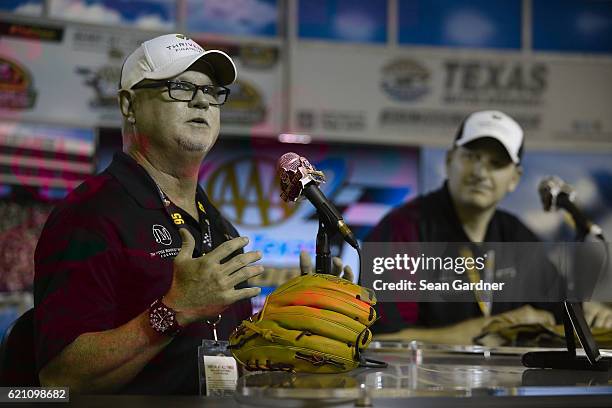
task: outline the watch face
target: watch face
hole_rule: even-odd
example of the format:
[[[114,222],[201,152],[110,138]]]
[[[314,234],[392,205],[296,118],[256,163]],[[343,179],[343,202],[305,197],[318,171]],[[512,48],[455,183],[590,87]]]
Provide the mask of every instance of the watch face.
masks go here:
[[[160,306],[153,309],[150,313],[150,321],[153,328],[157,331],[161,333],[165,333],[174,325],[175,321],[175,317],[173,312],[164,306]]]

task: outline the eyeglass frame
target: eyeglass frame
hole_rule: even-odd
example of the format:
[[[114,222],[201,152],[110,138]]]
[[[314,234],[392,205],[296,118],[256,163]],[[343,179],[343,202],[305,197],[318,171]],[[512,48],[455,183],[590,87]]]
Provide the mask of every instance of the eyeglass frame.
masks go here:
[[[165,86],[167,88],[169,97],[175,101],[188,102],[192,102],[200,88],[204,94],[212,95],[206,92],[206,88],[220,88],[226,92],[224,101],[221,103],[217,103],[207,102],[212,106],[220,106],[226,103],[228,99],[230,94],[230,90],[228,87],[210,84],[202,85],[198,85],[188,81],[182,81],[166,80],[168,81],[139,84],[134,85],[131,89],[135,90],[138,89],[151,89],[160,88]],[[178,99],[172,96],[172,93],[170,87],[173,84],[178,84],[183,83],[188,84],[195,87],[191,99],[187,100],[183,99]]]

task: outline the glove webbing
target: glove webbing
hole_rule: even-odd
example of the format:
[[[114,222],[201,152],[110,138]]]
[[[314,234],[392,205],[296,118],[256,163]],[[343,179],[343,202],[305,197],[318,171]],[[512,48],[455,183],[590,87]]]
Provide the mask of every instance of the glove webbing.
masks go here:
[[[273,330],[269,329],[265,329],[261,328],[254,324],[248,321],[244,321],[243,324],[248,328],[252,330],[261,336],[266,340],[271,342],[276,343],[276,339],[281,338],[280,336],[274,334]]]
[[[259,327],[251,322],[245,320],[241,323],[255,333],[249,337],[245,338],[237,344],[228,346],[228,349],[241,347],[254,337],[259,336],[263,337],[266,340],[276,344],[276,339],[282,339],[282,336],[278,336],[270,329],[264,329]],[[333,365],[344,369],[345,365],[328,357],[321,356],[314,354],[295,352],[295,358],[307,361],[316,366],[321,366],[327,364]],[[272,370],[293,371],[293,365],[280,363],[273,363],[269,360],[267,360],[265,365],[260,365],[259,360],[255,360],[255,364],[253,366],[248,360],[246,363],[246,368],[250,370]],[[313,334],[308,331],[302,331],[296,338],[296,340],[305,335],[309,336]]]

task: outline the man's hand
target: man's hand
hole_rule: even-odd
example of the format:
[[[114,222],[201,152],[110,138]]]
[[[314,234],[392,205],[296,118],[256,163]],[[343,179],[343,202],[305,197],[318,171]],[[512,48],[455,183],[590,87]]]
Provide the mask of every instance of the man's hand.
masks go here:
[[[259,294],[261,289],[257,287],[251,288],[235,289],[236,285],[262,273],[264,268],[259,265],[249,265],[261,259],[262,255],[259,251],[253,251],[237,255],[223,263],[220,262],[239,249],[247,245],[248,241],[246,237],[235,238],[220,245],[209,253],[197,258],[192,258],[195,242],[191,234],[185,229],[181,227],[180,232],[182,240],[182,246],[179,253],[174,260],[174,270],[171,288],[164,298],[164,303],[176,310],[179,323],[185,325],[202,319],[215,317],[230,305],[240,300],[250,298]]]
[[[534,308],[530,305],[526,305],[516,309],[491,317],[486,321],[485,325],[493,321],[500,320],[512,324],[540,324],[548,326],[552,326],[555,325],[555,319],[553,314],[548,311]]]
[[[343,266],[342,260],[338,257],[332,257],[332,274],[347,280],[353,283],[354,275],[352,269],[349,265]],[[300,251],[300,269],[302,275],[314,273],[314,269],[310,255],[307,251]]]
[[[473,339],[480,334],[491,324],[495,322],[502,322],[513,325],[524,324],[540,324],[551,327],[555,324],[555,319],[553,314],[545,310],[537,309],[530,305],[525,305],[516,309],[505,312],[501,314],[485,318],[473,319],[459,323],[452,327],[461,332],[463,344],[473,344]]]
[[[609,329],[612,329],[612,309],[604,304],[597,302],[583,302],[583,309],[585,318],[590,327],[597,327]]]
[[[536,309],[528,304],[519,308],[497,315],[489,317],[482,317],[465,320],[449,326],[432,328],[427,328],[417,327],[404,329],[398,332],[379,335],[374,336],[378,340],[413,340],[443,344],[452,344],[469,345],[473,344],[473,339],[480,334],[485,327],[495,321],[502,321],[514,324],[529,324],[540,323],[546,325],[554,325],[555,321],[554,316],[548,311]],[[449,307],[452,307],[452,303],[449,303]]]

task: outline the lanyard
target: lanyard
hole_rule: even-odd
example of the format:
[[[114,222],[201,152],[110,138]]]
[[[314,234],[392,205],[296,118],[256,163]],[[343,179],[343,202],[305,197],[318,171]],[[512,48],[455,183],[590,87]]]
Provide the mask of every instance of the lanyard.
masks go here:
[[[201,201],[197,199],[197,205],[199,212],[199,224],[203,236],[202,240],[204,245],[204,252],[206,253],[212,251],[212,237],[209,217]],[[179,207],[175,205],[156,183],[157,189],[163,204],[165,211],[173,221],[177,228],[184,228],[185,221],[183,219],[179,211]],[[218,343],[218,336],[217,327],[223,317],[220,313],[215,321],[205,320],[211,329],[215,343]]]
[[[492,310],[492,295],[491,291],[480,291],[474,290],[474,295],[482,314],[486,317],[490,317]],[[485,262],[484,274],[484,278],[487,282],[492,281],[494,268],[494,252],[490,250],[487,254],[487,258]],[[477,283],[480,279],[480,274],[476,268],[472,267],[467,269],[467,275],[471,283]],[[461,257],[468,258],[474,257],[472,252],[468,247],[464,247],[459,250]]]
[[[206,320],[206,322],[210,327],[213,333],[213,337],[215,342],[218,342],[218,339],[217,326],[220,322],[222,318],[222,316],[220,313],[217,318],[214,322],[209,321],[211,320]]]
[[[200,200],[197,200],[198,220],[200,230],[202,234],[203,252],[207,253],[213,250],[213,246],[211,229],[210,220],[204,206]],[[167,195],[162,191],[160,187],[156,184],[157,189],[165,211],[167,215],[171,218],[176,228],[184,228],[185,220],[184,220],[179,207],[171,201]]]

